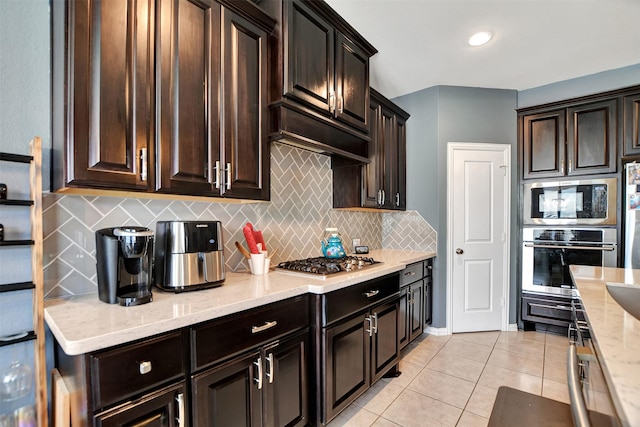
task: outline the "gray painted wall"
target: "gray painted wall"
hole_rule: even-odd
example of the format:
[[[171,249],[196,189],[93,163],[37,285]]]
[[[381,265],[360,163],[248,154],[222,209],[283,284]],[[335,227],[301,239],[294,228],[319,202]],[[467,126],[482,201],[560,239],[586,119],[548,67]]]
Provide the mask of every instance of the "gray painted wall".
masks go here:
[[[433,327],[442,328],[446,326],[446,257],[448,252],[446,243],[447,223],[446,205],[447,169],[447,143],[452,142],[483,142],[508,144],[512,146],[512,200],[517,200],[516,176],[517,142],[516,109],[517,91],[463,87],[440,86],[409,94],[393,100],[412,114],[407,127],[407,197],[408,209],[417,210],[438,232],[438,256],[434,265]],[[511,280],[510,323],[516,323],[516,271],[511,270]],[[512,245],[517,243],[516,209],[512,209]],[[512,255],[511,265],[516,265],[515,255]]]
[[[522,108],[557,101],[623,88],[640,84],[640,63],[634,65],[563,81],[518,92],[518,108]]]
[[[12,1],[0,0],[0,151],[21,154],[29,154],[29,142],[35,136],[41,136],[43,145],[43,164],[48,164],[50,141],[50,80],[49,5],[47,0],[32,0]],[[0,294],[0,336],[33,329],[32,312],[32,290]],[[2,248],[0,256],[0,284],[26,282],[31,281],[31,248],[27,247]],[[0,162],[0,181],[8,185],[9,198],[29,199],[29,170],[28,165]],[[4,225],[6,239],[31,238],[29,209],[19,208],[0,209],[0,222]],[[33,363],[33,342],[28,342],[0,348],[0,369],[8,366],[11,360],[17,356],[29,363]],[[35,402],[34,392],[25,398],[0,404],[0,413],[8,413],[24,405],[29,405]],[[48,187],[48,180],[46,176],[44,180]],[[50,367],[53,360],[49,357]]]

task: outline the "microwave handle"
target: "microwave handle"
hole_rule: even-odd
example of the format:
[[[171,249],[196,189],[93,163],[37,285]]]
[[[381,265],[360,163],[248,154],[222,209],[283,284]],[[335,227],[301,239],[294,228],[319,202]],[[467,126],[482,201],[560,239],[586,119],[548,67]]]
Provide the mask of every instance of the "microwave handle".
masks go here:
[[[567,353],[567,377],[572,416],[574,422],[574,426],[579,427],[590,427],[590,422],[588,417],[588,413],[582,391],[578,369],[578,357],[575,343],[571,343]]]

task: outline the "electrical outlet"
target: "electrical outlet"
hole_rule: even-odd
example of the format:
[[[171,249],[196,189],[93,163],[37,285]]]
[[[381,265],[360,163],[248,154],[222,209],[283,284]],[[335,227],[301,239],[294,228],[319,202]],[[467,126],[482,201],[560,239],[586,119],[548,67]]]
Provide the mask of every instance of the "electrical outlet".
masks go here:
[[[355,253],[355,247],[360,245],[360,239],[352,239],[352,252]]]

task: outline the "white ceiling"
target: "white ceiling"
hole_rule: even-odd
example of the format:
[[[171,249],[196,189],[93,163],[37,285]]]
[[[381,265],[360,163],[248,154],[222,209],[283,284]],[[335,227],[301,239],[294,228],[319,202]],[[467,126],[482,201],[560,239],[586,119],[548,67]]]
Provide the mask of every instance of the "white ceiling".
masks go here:
[[[326,0],[329,5],[380,51],[371,59],[371,85],[390,98],[438,85],[450,85],[522,90],[573,78],[640,63],[640,0]],[[467,45],[468,36],[479,30],[491,30],[495,37],[487,45],[473,48]]]

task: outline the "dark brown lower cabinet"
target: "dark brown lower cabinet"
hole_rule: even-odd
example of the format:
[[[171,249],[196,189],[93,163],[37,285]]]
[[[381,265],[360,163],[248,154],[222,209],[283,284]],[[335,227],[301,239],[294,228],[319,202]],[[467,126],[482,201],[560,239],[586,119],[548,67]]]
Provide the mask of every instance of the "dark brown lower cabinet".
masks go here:
[[[308,381],[309,331],[306,329],[287,338],[278,340],[237,357],[221,365],[192,376],[193,426],[300,426],[308,424],[309,385]]]
[[[323,398],[324,412],[321,422],[327,423],[365,391],[376,381],[396,366],[399,360],[399,338],[398,334],[399,316],[399,299],[396,295],[389,301],[380,304],[365,312],[359,313],[336,325],[326,328],[323,332],[323,342],[325,350]]]
[[[189,424],[187,395],[185,381],[170,386],[99,414],[95,416],[94,425],[98,427],[134,426],[147,427],[162,427],[185,426]]]
[[[420,281],[410,285],[408,292],[409,300],[409,315],[407,316],[409,333],[409,341],[413,341],[417,337],[422,334],[424,326],[423,321],[423,303],[424,281]]]
[[[399,336],[401,349],[407,345],[417,337],[423,333],[424,324],[423,319],[424,294],[425,290],[424,285],[424,280],[419,281],[401,288],[400,307],[400,313]]]
[[[572,297],[564,296],[545,295],[523,292],[521,303],[521,314],[525,329],[534,329],[540,331],[547,331],[559,333],[566,335],[568,327],[571,322],[571,305]]]

